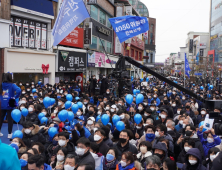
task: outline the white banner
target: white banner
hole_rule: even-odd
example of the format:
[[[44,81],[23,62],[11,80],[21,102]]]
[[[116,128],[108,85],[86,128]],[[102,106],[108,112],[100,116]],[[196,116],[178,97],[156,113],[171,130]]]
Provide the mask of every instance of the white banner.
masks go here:
[[[132,15],[132,6],[125,6],[125,9],[126,15]]]

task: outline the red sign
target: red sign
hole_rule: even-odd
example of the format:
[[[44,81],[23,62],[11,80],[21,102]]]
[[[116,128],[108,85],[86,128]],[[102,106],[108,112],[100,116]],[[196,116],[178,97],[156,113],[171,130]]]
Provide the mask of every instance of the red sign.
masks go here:
[[[83,39],[84,39],[83,35],[84,31],[83,28],[79,28],[77,27],[67,36],[58,44],[63,45],[74,47],[84,48],[83,47]]]
[[[140,49],[144,50],[144,41],[143,41],[137,37],[133,37],[131,42],[131,46],[132,45]]]

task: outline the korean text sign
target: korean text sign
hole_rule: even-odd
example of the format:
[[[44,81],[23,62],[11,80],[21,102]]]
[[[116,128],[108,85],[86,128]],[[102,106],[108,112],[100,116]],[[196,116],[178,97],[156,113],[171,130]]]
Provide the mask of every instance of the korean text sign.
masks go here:
[[[89,18],[90,17],[86,8],[84,4],[83,0],[64,0],[63,2],[57,18],[55,24],[53,28],[52,34],[54,38],[54,42],[53,45],[55,46],[59,44],[68,34],[87,18]]]
[[[61,72],[82,72],[86,70],[87,62],[87,58],[86,53],[77,52],[71,51],[59,51],[58,58],[58,71]]]
[[[132,16],[120,16],[122,17],[110,18],[109,20],[120,41],[121,43],[128,39],[133,37],[142,33],[144,33],[149,30],[149,25],[148,20],[146,17]]]

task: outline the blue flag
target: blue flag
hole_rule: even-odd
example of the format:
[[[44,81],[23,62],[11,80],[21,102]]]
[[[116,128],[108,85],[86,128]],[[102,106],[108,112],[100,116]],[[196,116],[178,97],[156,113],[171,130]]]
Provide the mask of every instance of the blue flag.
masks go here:
[[[122,17],[110,18],[109,20],[111,24],[119,39],[120,43],[121,43],[127,40],[128,39],[133,37],[142,33],[144,33],[149,30],[149,25],[148,20],[146,17],[132,16],[120,16]]]
[[[199,65],[199,51],[196,56],[196,64]]]
[[[189,63],[186,57],[186,52],[185,55],[185,71],[186,75],[190,78],[189,71],[191,71],[190,66],[189,68]]]
[[[63,2],[57,18],[54,26],[52,32],[53,38],[54,36],[54,41],[53,46],[55,46],[59,44],[68,34],[72,31],[81,23],[85,20],[85,19],[90,17],[88,12],[82,0],[64,0]]]

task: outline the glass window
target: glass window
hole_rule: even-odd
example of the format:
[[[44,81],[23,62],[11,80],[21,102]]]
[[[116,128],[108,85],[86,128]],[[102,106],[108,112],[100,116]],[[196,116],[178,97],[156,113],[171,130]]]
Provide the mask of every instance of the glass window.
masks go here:
[[[100,9],[100,18],[99,22],[103,24],[104,25],[106,25],[106,14],[102,11]]]
[[[105,41],[101,39],[101,41],[99,40],[99,51],[104,51],[103,46],[105,47]],[[102,41],[102,43],[101,42]],[[103,44],[103,45],[102,44]]]
[[[92,44],[90,45],[90,49],[97,49],[97,37],[94,37],[93,35],[92,40]]]
[[[111,17],[107,16],[107,27],[111,29],[112,29],[112,25],[110,23],[109,18]]]
[[[92,5],[91,6],[91,11],[90,12],[91,18],[96,19],[94,20],[98,21],[98,8],[96,6]]]
[[[111,42],[107,42],[107,51],[108,53],[112,53],[112,43]]]

